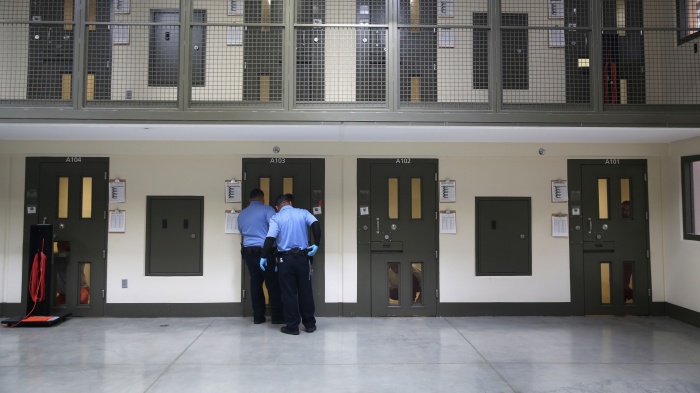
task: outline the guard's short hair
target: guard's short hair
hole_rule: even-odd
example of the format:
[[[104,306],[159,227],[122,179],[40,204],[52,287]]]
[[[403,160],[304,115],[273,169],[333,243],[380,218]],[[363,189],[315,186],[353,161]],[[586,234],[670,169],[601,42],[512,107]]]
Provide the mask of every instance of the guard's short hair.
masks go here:
[[[282,194],[283,195],[279,195],[275,200],[275,206],[278,206],[285,202],[291,202],[291,201],[288,195]]]
[[[249,197],[250,200],[259,200],[264,198],[264,192],[260,189],[256,189],[258,188],[254,189],[250,192]]]

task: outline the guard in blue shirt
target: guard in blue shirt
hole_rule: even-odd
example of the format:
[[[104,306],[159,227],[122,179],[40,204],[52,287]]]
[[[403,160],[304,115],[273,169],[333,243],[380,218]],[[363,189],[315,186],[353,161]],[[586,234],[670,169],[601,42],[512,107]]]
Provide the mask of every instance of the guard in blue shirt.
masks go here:
[[[282,296],[285,326],[281,327],[281,332],[294,335],[299,335],[299,324],[303,323],[308,334],[316,331],[315,309],[311,281],[311,258],[317,251],[321,236],[321,229],[318,220],[305,209],[293,208],[289,195],[281,195],[276,198],[275,205],[278,212],[270,221],[269,229],[264,243],[262,257],[259,262],[262,270],[269,268],[267,260],[276,240],[277,246],[277,265]],[[310,226],[314,239],[314,244],[308,246],[308,230]]]
[[[242,210],[238,218],[238,228],[243,237],[241,253],[250,274],[251,299],[253,311],[253,320],[256,325],[266,321],[265,315],[266,309],[263,287],[263,282],[267,286],[272,320],[272,324],[280,324],[284,323],[279,283],[274,262],[267,268],[261,271],[259,267],[259,261],[262,253],[262,249],[269,227],[269,221],[276,213],[274,208],[264,203],[264,192],[259,189],[253,189],[250,194],[250,205]]]

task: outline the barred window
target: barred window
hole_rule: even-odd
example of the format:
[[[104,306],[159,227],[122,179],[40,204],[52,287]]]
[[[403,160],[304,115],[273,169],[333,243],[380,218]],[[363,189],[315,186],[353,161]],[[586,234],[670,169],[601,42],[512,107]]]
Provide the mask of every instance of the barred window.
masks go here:
[[[689,240],[700,240],[700,155],[689,156],[681,157],[682,189],[683,211],[683,238]]]

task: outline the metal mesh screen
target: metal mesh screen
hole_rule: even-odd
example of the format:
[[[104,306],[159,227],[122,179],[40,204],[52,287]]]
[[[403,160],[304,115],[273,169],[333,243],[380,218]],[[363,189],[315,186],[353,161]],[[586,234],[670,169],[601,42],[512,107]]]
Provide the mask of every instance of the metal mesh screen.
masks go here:
[[[700,7],[698,0],[501,0],[501,10],[489,9],[487,0],[281,0],[88,0],[0,1],[0,106],[210,107],[231,108],[246,106],[277,108],[329,107],[353,109],[357,107],[429,109],[490,110],[498,103],[502,110],[643,110],[655,105],[664,110],[694,110],[700,103],[700,68],[698,62]],[[87,43],[85,54],[75,38]],[[396,24],[388,22],[389,15],[396,15]],[[83,70],[82,75],[73,75],[75,69]],[[187,54],[179,52],[188,44]],[[488,101],[497,96],[501,102]]]
[[[488,109],[488,88],[479,84],[488,80],[488,43],[490,27],[487,20],[474,23],[474,15],[485,14],[489,4],[484,0],[450,1],[434,1],[424,0],[416,1],[400,0],[399,5],[399,99],[401,107]]]
[[[589,72],[590,57],[588,48],[591,32],[588,0],[550,0],[546,2],[503,0],[501,10],[501,44],[499,49],[501,60],[501,89],[503,109],[551,110],[562,109],[591,109],[591,76]]]
[[[20,105],[53,106],[72,106],[74,38],[75,27],[73,2],[68,0],[45,3],[36,2],[0,1],[0,54],[0,87],[0,104],[10,106]]]
[[[296,3],[295,14],[295,62],[296,66],[295,79],[295,107],[322,106],[346,107],[359,105],[373,107],[386,107],[387,53],[386,1],[382,0],[333,0],[329,1],[301,0]]]
[[[438,46],[437,53],[437,102],[446,107],[451,105],[462,106],[467,103],[470,108],[486,109],[488,105],[488,90],[480,85],[480,74],[488,79],[488,49],[489,29],[480,29],[457,27],[449,27],[447,28],[438,28],[437,33]],[[484,39],[475,39],[479,37]]]
[[[191,107],[227,107],[248,106],[280,108],[283,101],[284,21],[284,2],[280,0],[193,0],[193,9],[207,10],[207,19],[205,24],[193,26],[193,31],[198,28],[206,28],[206,56],[195,56],[197,49],[193,50],[191,65],[194,70],[201,69],[203,83],[197,85],[193,83],[191,93]]]
[[[700,4],[694,0],[680,0],[673,2],[646,1],[636,0],[620,1],[602,0],[602,54],[603,102],[605,110],[617,110],[632,106],[674,105],[675,109],[698,110],[687,106],[700,104],[700,67],[698,67],[698,23],[700,19]],[[669,5],[678,5],[677,12],[670,12],[674,7]]]
[[[87,34],[88,50],[87,55],[88,73],[95,73],[94,97],[86,100],[86,106],[157,107],[178,107],[180,79],[180,2],[176,0],[153,0],[146,2],[139,2],[131,0],[98,1],[97,19],[104,23],[97,26],[99,30],[105,30],[100,34]]]

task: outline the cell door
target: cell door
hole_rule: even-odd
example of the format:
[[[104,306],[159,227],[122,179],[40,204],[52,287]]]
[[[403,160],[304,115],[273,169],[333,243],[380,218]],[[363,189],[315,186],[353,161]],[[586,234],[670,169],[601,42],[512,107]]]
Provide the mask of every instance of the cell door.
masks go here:
[[[572,230],[579,233],[582,245],[584,308],[586,314],[626,315],[649,315],[651,291],[648,232],[646,162],[642,160],[604,160],[580,165],[581,182],[580,199],[580,213],[580,224]]]
[[[358,173],[370,176],[369,203],[363,207],[362,196],[360,200],[360,222],[367,215],[369,219],[361,228],[360,243],[364,240],[363,232],[369,240],[371,311],[371,316],[436,316],[437,295],[437,161],[402,158],[397,160],[361,160],[358,164]]]
[[[180,13],[176,10],[151,10],[151,21],[158,24],[150,27],[149,55],[149,65],[148,82],[149,86],[178,86],[179,78],[180,39],[179,34]],[[192,26],[192,86],[204,86],[205,82],[206,36],[206,26]],[[192,16],[193,22],[202,23],[206,22],[206,10],[194,10]],[[164,25],[168,22],[172,25]]]
[[[322,240],[317,253],[313,259],[313,268],[312,286],[317,314],[322,313],[322,306],[325,302],[324,243],[323,239],[327,235],[324,231],[324,202],[323,197],[325,169],[323,159],[294,159],[276,157],[260,159],[243,159],[244,180],[242,188],[244,209],[249,203],[247,196],[252,189],[259,188],[265,193],[265,203],[274,206],[275,198],[282,194],[293,194],[293,207],[309,210],[315,216],[321,225],[322,233]],[[246,265],[240,258],[242,267],[243,294],[242,298],[244,315],[249,316],[253,314],[251,304],[247,296],[250,292],[250,276]],[[310,244],[314,242],[309,230]],[[265,288],[266,304],[268,304],[267,293]]]
[[[56,311],[68,312],[75,316],[104,316],[104,301],[105,295],[107,222],[106,218],[107,202],[107,182],[108,160],[99,158],[66,157],[68,158],[29,158],[27,164],[27,206],[36,205],[36,214],[26,214],[28,224],[43,223],[53,224],[54,240],[53,248],[54,262],[50,292],[52,308]]]

